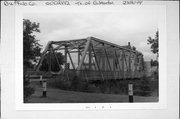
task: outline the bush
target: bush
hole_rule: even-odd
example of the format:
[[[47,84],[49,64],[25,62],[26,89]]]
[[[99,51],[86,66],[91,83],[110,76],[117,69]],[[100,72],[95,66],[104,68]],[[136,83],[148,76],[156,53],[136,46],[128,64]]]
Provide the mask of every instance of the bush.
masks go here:
[[[29,81],[27,79],[26,81],[24,76],[24,96],[23,99],[24,97],[24,102],[28,102],[29,97],[34,93],[34,89],[33,88],[29,86]]]
[[[65,79],[64,81],[64,76],[60,76],[56,77],[56,78],[49,81],[48,84],[50,87],[55,88],[56,88],[64,90],[80,91],[86,91],[87,87],[88,87],[88,83],[84,81],[80,78],[76,76],[73,77],[75,78],[70,78],[69,80]]]
[[[120,81],[118,84],[119,90],[120,92],[118,93],[124,94],[128,94],[128,83],[130,82],[126,81],[122,80],[124,81]]]
[[[49,80],[48,85],[49,87],[56,88],[64,90],[66,90],[70,89],[71,85],[71,82],[68,80],[63,80],[59,77],[57,77],[54,79]]]
[[[100,92],[100,89],[93,84],[89,84],[86,90],[84,91],[87,92],[92,92],[90,93],[95,92],[93,93],[97,92]]]
[[[114,86],[110,89],[110,93],[115,94],[119,94],[120,92],[120,88],[116,86]]]
[[[140,82],[139,90],[140,90],[138,94],[142,96],[150,96],[151,94],[152,89],[151,82],[151,81],[145,78],[141,80],[143,81]]]
[[[89,84],[87,84],[89,83],[85,81],[80,78],[81,77],[74,76],[74,77],[71,84],[71,89],[75,91],[82,91],[82,92],[86,91]]]
[[[34,93],[34,89],[33,88],[29,86],[25,86],[24,89],[24,102],[28,102],[29,97]]]
[[[128,81],[122,81],[114,80],[116,81],[113,80],[109,81],[111,80],[103,82],[102,82],[98,85],[99,89],[101,92],[101,93],[116,94],[127,94],[128,90],[128,86],[127,88],[128,84]]]
[[[33,87],[29,86],[30,85],[29,78],[29,74],[27,74],[27,69],[24,65],[23,70],[23,96],[24,102],[28,102],[28,100],[30,97],[34,92],[35,91]]]
[[[102,82],[99,87],[101,92],[101,93],[105,93],[105,92],[107,88],[106,84],[104,83],[106,82]]]

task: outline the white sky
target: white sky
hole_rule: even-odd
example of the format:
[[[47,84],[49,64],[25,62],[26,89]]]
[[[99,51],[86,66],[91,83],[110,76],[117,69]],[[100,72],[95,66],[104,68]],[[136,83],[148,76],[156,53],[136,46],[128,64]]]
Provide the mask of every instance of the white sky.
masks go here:
[[[155,59],[156,55],[153,54],[150,49],[150,45],[147,45],[147,40],[148,36],[154,37],[156,32],[158,28],[158,13],[156,9],[151,8],[151,9],[130,9],[118,12],[90,12],[86,13],[80,12],[66,13],[60,12],[62,13],[47,13],[41,14],[43,13],[24,14],[24,18],[33,21],[31,22],[36,22],[40,23],[40,27],[41,33],[37,34],[36,35],[43,47],[45,47],[48,41],[56,41],[76,39],[85,38],[89,36],[97,37],[98,38],[104,40],[120,45],[127,45],[130,41],[131,46],[135,46],[138,51],[142,52],[146,61],[148,61],[151,59]]]

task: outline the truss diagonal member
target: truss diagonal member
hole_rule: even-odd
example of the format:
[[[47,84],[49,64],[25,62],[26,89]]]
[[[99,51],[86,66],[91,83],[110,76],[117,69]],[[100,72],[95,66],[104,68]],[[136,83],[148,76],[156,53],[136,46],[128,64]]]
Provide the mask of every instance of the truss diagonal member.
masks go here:
[[[84,41],[83,40],[82,41],[76,41],[74,44],[73,43],[70,43],[71,44],[71,47],[69,47],[69,49],[70,51],[74,49],[78,49],[80,46],[84,45],[87,42],[85,39]],[[83,41],[83,42],[82,42]]]
[[[52,41],[49,41],[44,50],[40,58],[40,61],[39,61],[37,66],[35,70],[35,71],[39,71],[39,69],[41,66],[46,54],[49,49],[49,47],[52,43]]]
[[[78,48],[78,66],[80,62],[80,57],[81,53],[79,47]]]
[[[48,67],[49,72],[51,72],[52,64],[52,54],[51,45],[50,43],[49,50],[49,69]]]
[[[61,70],[62,68],[57,57],[57,56],[54,51],[53,47],[50,48],[52,52],[55,57],[58,64],[59,69]]]
[[[95,48],[100,45],[102,45],[102,43],[100,42],[96,42],[98,43],[93,46]]]
[[[120,64],[116,50],[115,51],[115,56],[117,63],[117,64],[119,68],[119,72],[121,72],[121,69]]]
[[[92,62],[95,68],[95,70],[98,69],[97,64],[95,60],[94,55],[91,57],[93,57],[92,60]],[[93,58],[94,58],[94,59],[93,60]]]
[[[105,55],[108,63],[108,65],[110,69],[111,73],[114,77],[116,79],[115,75],[113,73],[110,63],[107,53],[106,49],[104,48]]]
[[[75,70],[75,67],[73,61],[69,52],[68,50],[67,53],[71,62],[72,65],[74,70]]]
[[[91,44],[93,43],[90,43],[89,52],[88,50],[89,54],[88,57],[89,55],[89,70],[91,70],[92,66],[92,55]]]
[[[64,44],[64,42],[60,43],[62,44],[58,44],[58,46],[53,49],[55,50],[59,50]]]
[[[82,54],[82,59],[81,57],[80,62],[77,68],[77,70],[80,70],[84,61],[87,51],[88,51],[91,40],[91,38],[89,36],[87,39],[87,42],[84,50]]]
[[[45,52],[43,52],[41,56],[40,61],[39,60],[37,67],[36,65],[35,71],[39,71],[39,69],[41,66],[45,56],[47,51]]]
[[[97,63],[95,63],[97,66],[103,81],[104,81],[104,77],[102,72],[101,71],[98,60],[97,61],[97,56],[93,46],[91,43],[90,45],[92,48],[92,50],[94,54],[95,62]]]
[[[135,63],[133,64],[135,64],[134,77],[136,77],[137,73],[137,64],[138,66],[137,62],[138,58],[136,53],[135,58]]]
[[[128,65],[125,52],[123,51],[124,60],[126,65],[127,71],[129,71]]]
[[[132,78],[131,65],[131,52],[129,50],[129,74],[130,78]]]
[[[122,74],[124,80],[125,78],[125,70],[124,69],[125,59],[123,49],[122,51],[121,58],[122,62],[121,60],[122,64]]]

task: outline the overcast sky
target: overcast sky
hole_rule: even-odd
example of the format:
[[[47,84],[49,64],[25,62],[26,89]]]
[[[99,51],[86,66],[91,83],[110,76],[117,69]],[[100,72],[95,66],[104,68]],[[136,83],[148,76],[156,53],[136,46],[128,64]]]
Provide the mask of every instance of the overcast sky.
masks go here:
[[[40,23],[40,27],[41,33],[37,34],[36,35],[43,47],[45,47],[48,41],[57,41],[84,38],[91,36],[114,43],[120,45],[127,45],[129,41],[133,47],[134,45],[138,51],[142,52],[146,61],[151,59],[155,59],[156,55],[151,52],[150,45],[147,45],[147,40],[148,36],[154,37],[155,33],[158,28],[158,12],[154,9],[143,9],[139,10],[133,9],[128,11],[114,12],[92,12],[84,13],[80,12],[70,13],[72,12],[66,13],[52,13],[46,14],[48,13],[40,14],[24,14],[24,18],[33,21],[31,22],[36,22]]]

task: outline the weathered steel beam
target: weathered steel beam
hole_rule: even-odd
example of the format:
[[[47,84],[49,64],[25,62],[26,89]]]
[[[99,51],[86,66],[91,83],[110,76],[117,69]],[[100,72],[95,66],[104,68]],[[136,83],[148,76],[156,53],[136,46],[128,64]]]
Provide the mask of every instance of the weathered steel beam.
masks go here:
[[[67,51],[70,53],[78,53],[78,51]]]
[[[82,57],[79,64],[77,68],[77,70],[80,70],[84,61],[84,59],[88,50],[91,40],[90,36],[89,38],[88,36],[86,44],[85,49],[82,54]]]
[[[94,49],[101,49],[99,50],[106,48],[104,49],[113,50],[123,50],[113,46],[100,46],[102,47],[97,47]]]
[[[58,64],[59,69],[61,70],[62,68],[57,57],[57,56],[54,51],[52,47],[51,48],[51,49],[53,53],[53,55],[54,55],[56,60]]]
[[[95,70],[99,69],[97,67],[97,65],[96,61],[94,61],[93,57],[92,59],[93,65],[95,66]]]
[[[109,66],[110,71],[112,71],[109,59],[107,53],[106,49],[104,49],[105,54],[108,64],[108,68]]]
[[[65,67],[67,63],[67,53],[68,51],[66,45],[65,48],[64,52],[65,60]],[[66,66],[65,69],[66,71]]]
[[[78,66],[80,62],[80,57],[81,53],[80,55],[80,49],[78,47]]]
[[[134,63],[135,67],[134,74],[134,78],[136,76],[137,70],[137,56],[136,54],[134,60],[135,60]]]
[[[110,63],[107,53],[106,49],[104,49],[104,50],[108,64],[108,65],[110,69],[111,73],[114,77],[115,79],[115,75],[113,73]]]
[[[51,48],[51,44],[49,47],[49,65],[48,70],[51,71],[51,65],[52,67],[51,62],[52,64],[51,58],[52,60],[51,56],[52,52]]]
[[[132,78],[131,65],[131,52],[129,52],[129,72],[130,78]]]
[[[112,56],[113,62],[113,73],[115,77],[115,79],[117,79],[116,76],[116,71],[115,73],[116,67],[116,56],[114,56],[113,58]],[[113,53],[112,52],[112,54],[113,54]]]
[[[53,41],[49,41],[44,50],[40,58],[40,60],[35,70],[35,71],[39,71],[40,66],[41,66],[43,61],[46,54],[49,49],[49,47],[52,42]]]
[[[74,70],[75,70],[75,67],[73,61],[69,52],[67,51],[69,57]]]
[[[76,48],[80,47],[85,48],[82,46],[86,44],[85,43],[88,41],[85,41],[81,42],[72,44],[71,42],[71,46],[68,47],[68,50],[78,49]]]
[[[126,57],[126,55],[123,51],[123,55],[126,66],[128,72],[129,70],[128,63]]]
[[[65,50],[65,48],[60,48],[58,49],[53,49],[56,50]],[[78,49],[78,47],[78,46],[73,49],[70,49],[69,51],[76,49]],[[85,48],[83,47],[79,47],[81,49]],[[68,49],[68,47],[66,48]],[[62,47],[62,46],[61,45],[61,47]]]
[[[118,66],[119,70],[120,73],[121,71],[120,62],[119,61],[116,50],[115,51],[115,55]],[[118,72],[118,74],[119,74],[119,73]]]
[[[89,55],[89,68],[91,71],[91,67],[92,63],[91,61],[92,59],[91,48],[91,44],[90,43],[89,51],[88,55],[89,53],[88,57]]]
[[[97,61],[97,56],[95,51],[93,45],[90,44],[92,48],[92,50],[94,54],[95,61],[99,71],[103,81],[104,81],[104,77],[101,71],[98,60]]]
[[[103,44],[98,42],[97,44],[93,45],[96,50],[97,45],[98,46]]]
[[[70,42],[74,42],[87,40],[87,38],[81,38],[83,39],[78,39],[68,40],[58,41],[54,41],[51,43],[56,44],[64,42],[66,43]]]
[[[117,48],[129,51],[135,52],[137,52],[131,49],[125,48],[121,46],[117,45],[113,43],[111,43],[107,41],[102,40],[97,38],[91,37],[91,39],[97,41],[97,42],[101,42],[101,43],[109,45],[114,47],[118,47]]]
[[[123,72],[122,70],[123,75],[123,79],[125,79],[125,72],[124,67],[125,61],[124,52],[122,52],[122,68]]]
[[[56,50],[61,50],[61,47],[64,46],[64,43],[60,43],[62,44],[57,44],[59,45],[55,48],[53,49]]]
[[[39,62],[35,70],[35,71],[39,71],[39,67],[40,68],[45,57],[47,51],[45,52],[43,52]]]

